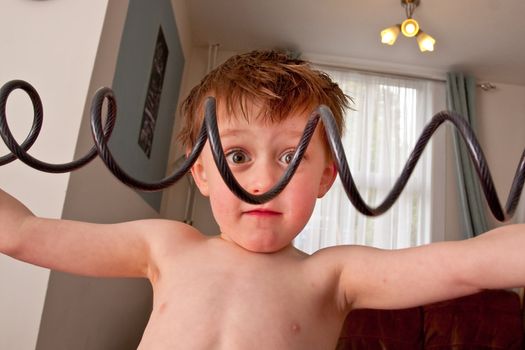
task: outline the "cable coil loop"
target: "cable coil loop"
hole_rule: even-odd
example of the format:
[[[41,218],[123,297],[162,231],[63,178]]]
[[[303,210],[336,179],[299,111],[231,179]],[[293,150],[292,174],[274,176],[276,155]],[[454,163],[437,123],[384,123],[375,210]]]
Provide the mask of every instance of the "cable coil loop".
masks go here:
[[[248,192],[237,182],[228,165],[222,147],[217,123],[215,99],[209,96],[205,102],[204,120],[195,145],[183,163],[172,174],[156,182],[145,182],[132,177],[121,168],[113,157],[107,144],[116,121],[117,106],[113,91],[108,87],[99,89],[94,96],[91,107],[91,129],[95,144],[85,156],[69,163],[53,164],[42,162],[27,153],[36,140],[42,127],[43,109],[39,95],[29,83],[21,80],[14,80],[5,84],[0,90],[0,135],[11,153],[0,157],[0,166],[7,164],[18,158],[27,165],[41,171],[53,173],[61,173],[73,171],[85,165],[99,155],[112,174],[129,187],[144,191],[157,191],[171,186],[186,174],[199,156],[207,140],[209,140],[214,160],[223,179],[231,191],[240,199],[251,204],[262,204],[276,197],[289,183],[300,163],[318,123],[322,121],[331,151],[343,186],[350,201],[358,211],[367,216],[377,216],[386,212],[396,201],[402,192],[426,146],[433,134],[441,124],[447,121],[451,122],[458,131],[466,145],[490,209],[495,218],[500,221],[507,221],[513,216],[517,207],[525,181],[525,149],[520,159],[504,210],[496,191],[484,154],[471,128],[462,116],[454,112],[444,111],[435,114],[425,127],[394,186],[384,200],[376,207],[371,207],[365,202],[357,189],[351,173],[333,115],[328,107],[321,105],[310,115],[291,162],[281,177],[273,187],[263,194],[255,195]],[[34,112],[33,125],[26,139],[20,144],[15,140],[8,126],[6,114],[6,105],[10,93],[17,89],[25,90],[32,102]],[[102,106],[107,99],[107,119],[103,128],[102,124]]]

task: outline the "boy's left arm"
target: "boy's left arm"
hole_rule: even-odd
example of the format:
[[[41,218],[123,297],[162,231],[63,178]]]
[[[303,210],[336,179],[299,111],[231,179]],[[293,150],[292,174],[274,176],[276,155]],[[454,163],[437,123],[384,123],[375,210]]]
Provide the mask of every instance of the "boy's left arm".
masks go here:
[[[360,308],[395,309],[412,307],[475,293],[484,289],[508,288],[525,286],[525,224],[500,227],[472,239],[460,241],[435,243],[419,247],[396,250],[382,250],[373,248],[356,246],[343,246],[328,248],[317,253],[322,261],[334,269],[339,281],[336,293],[337,302],[347,309]]]

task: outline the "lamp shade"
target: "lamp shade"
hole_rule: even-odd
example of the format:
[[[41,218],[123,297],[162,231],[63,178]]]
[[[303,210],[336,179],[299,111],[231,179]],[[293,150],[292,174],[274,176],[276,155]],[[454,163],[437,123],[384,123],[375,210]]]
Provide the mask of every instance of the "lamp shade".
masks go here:
[[[434,49],[435,39],[422,31],[420,31],[416,38],[420,51],[424,52],[427,51],[433,51]]]
[[[399,34],[400,30],[399,24],[385,29],[381,31],[381,42],[384,44],[393,45],[395,42]]]

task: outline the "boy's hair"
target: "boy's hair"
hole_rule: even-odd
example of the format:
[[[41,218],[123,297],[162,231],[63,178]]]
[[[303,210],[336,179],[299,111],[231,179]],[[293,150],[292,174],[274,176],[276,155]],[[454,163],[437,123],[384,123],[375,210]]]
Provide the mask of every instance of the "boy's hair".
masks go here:
[[[182,124],[178,139],[182,144],[184,150],[192,149],[201,127],[203,119],[203,104],[206,96],[214,96],[218,103],[224,103],[229,116],[235,115],[235,109],[240,108],[244,117],[248,118],[246,111],[247,102],[258,102],[261,106],[261,111],[259,117],[270,122],[278,122],[285,119],[293,112],[315,107],[320,104],[325,104],[330,108],[334,116],[340,135],[344,127],[344,109],[348,107],[351,100],[326,73],[312,69],[306,61],[299,59],[291,58],[283,53],[275,51],[253,51],[248,53],[234,56],[205,76],[201,83],[194,87],[181,106]]]

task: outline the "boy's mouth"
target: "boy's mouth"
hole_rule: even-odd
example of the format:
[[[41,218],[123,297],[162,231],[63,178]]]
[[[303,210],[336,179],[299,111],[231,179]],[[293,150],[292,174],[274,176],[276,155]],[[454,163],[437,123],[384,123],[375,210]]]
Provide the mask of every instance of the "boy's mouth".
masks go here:
[[[262,208],[257,209],[249,210],[242,213],[252,216],[267,217],[279,216],[283,214],[282,213],[267,209],[260,209]]]

